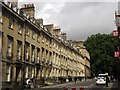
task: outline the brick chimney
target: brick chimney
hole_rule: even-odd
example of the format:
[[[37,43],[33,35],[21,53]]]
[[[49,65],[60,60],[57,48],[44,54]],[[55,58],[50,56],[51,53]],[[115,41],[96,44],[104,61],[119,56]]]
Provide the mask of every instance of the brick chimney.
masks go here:
[[[34,4],[25,4],[21,6],[23,7],[19,10],[23,12],[23,14],[25,14],[29,16],[30,18],[34,18],[35,14],[35,9]]]

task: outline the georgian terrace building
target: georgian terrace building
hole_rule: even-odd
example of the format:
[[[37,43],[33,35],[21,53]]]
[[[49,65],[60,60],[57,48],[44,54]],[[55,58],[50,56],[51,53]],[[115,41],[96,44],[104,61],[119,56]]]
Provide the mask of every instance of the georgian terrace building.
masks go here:
[[[82,78],[86,77],[86,70],[88,71],[87,73],[90,73],[90,61],[89,63],[90,58],[86,58],[86,55],[82,55],[81,51],[80,53],[81,48],[74,47],[72,42],[67,40],[67,38],[66,33],[63,33],[59,27],[54,27],[53,23],[48,25],[43,25],[43,19],[35,19],[34,15],[35,11],[35,9],[34,4],[26,4],[20,9],[14,5],[15,3],[14,4],[9,2],[3,2],[1,3],[2,9],[2,15],[0,18],[0,27],[1,27],[0,31],[1,35],[0,39],[1,45],[0,52],[2,55],[0,61],[2,64],[2,84],[3,88],[16,86],[21,85],[23,84],[25,79],[28,78],[35,77],[37,81],[42,81],[44,78],[44,82],[41,83],[52,83],[56,82],[60,83],[64,81],[67,77],[71,78],[71,80],[75,77]],[[87,69],[85,68],[87,65]],[[86,62],[87,59],[87,64]]]

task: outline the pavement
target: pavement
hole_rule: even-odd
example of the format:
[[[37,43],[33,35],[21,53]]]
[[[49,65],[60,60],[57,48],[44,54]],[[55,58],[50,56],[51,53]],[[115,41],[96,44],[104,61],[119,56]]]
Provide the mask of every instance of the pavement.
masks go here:
[[[116,79],[116,81],[110,82],[108,83],[108,87],[104,86],[104,88],[112,90],[120,90],[120,81],[119,83]]]
[[[49,90],[52,90],[55,89],[55,90],[61,90],[61,89],[59,89],[60,87],[63,87],[68,85],[69,86],[73,84],[75,84],[75,82],[68,82],[68,83],[64,83],[64,84],[56,84],[57,85],[43,86],[43,87],[33,88],[29,90],[48,90],[49,87]],[[120,90],[120,83],[118,81],[110,82],[108,83],[108,87],[105,86],[103,88],[93,88],[93,85],[91,85],[91,87],[89,87],[90,89],[89,90],[104,90],[105,89],[105,90]],[[79,84],[80,82],[85,82],[85,81],[77,81],[76,84]],[[92,79],[86,80],[86,81],[91,81]],[[28,89],[24,89],[24,90],[28,90]],[[57,88],[59,88],[57,89]]]

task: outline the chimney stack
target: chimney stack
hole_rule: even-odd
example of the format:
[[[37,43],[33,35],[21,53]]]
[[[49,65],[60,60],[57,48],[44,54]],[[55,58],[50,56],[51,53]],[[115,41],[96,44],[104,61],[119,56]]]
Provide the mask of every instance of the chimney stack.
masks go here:
[[[21,6],[23,7],[19,10],[23,12],[23,14],[25,14],[29,16],[30,18],[34,18],[35,14],[35,9],[34,4],[25,4]]]

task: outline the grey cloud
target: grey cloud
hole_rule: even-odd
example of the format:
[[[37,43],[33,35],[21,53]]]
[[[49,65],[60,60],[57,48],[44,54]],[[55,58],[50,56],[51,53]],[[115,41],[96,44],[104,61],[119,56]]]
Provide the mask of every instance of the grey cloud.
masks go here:
[[[64,7],[61,11],[61,13],[66,13],[67,11],[68,14],[74,12],[78,11],[79,13],[80,10],[84,10],[86,8],[94,7],[102,4],[102,2],[66,2],[65,5],[65,9]]]
[[[100,3],[94,2],[90,3],[92,2],[85,3],[84,1],[84,3],[80,2],[76,3],[77,2],[69,2],[71,3],[66,3],[64,7],[62,8],[61,12],[55,15],[54,14],[54,18],[53,16],[50,17],[54,20],[53,21],[57,22],[57,24],[61,27],[63,31],[67,33],[69,39],[78,40],[84,40],[89,36],[92,34],[101,33],[111,33],[112,29],[114,29],[115,26],[114,21],[114,13],[117,7],[117,3],[105,2]]]
[[[64,4],[63,8],[62,6],[59,13],[54,12],[51,10],[46,10],[44,13],[48,14],[51,16],[43,21],[50,23],[54,23],[59,26],[61,27],[62,31],[67,33],[68,39],[79,40],[83,40],[87,39],[87,37],[93,34],[100,33],[111,33],[114,28],[115,28],[114,19],[114,13],[116,9],[117,11],[117,2],[64,2],[66,3],[61,2]],[[43,12],[41,12],[45,6],[45,5],[49,3],[53,5],[53,8],[55,5],[59,5],[59,2],[35,2],[36,10],[36,15],[41,17],[42,13],[43,15]]]

